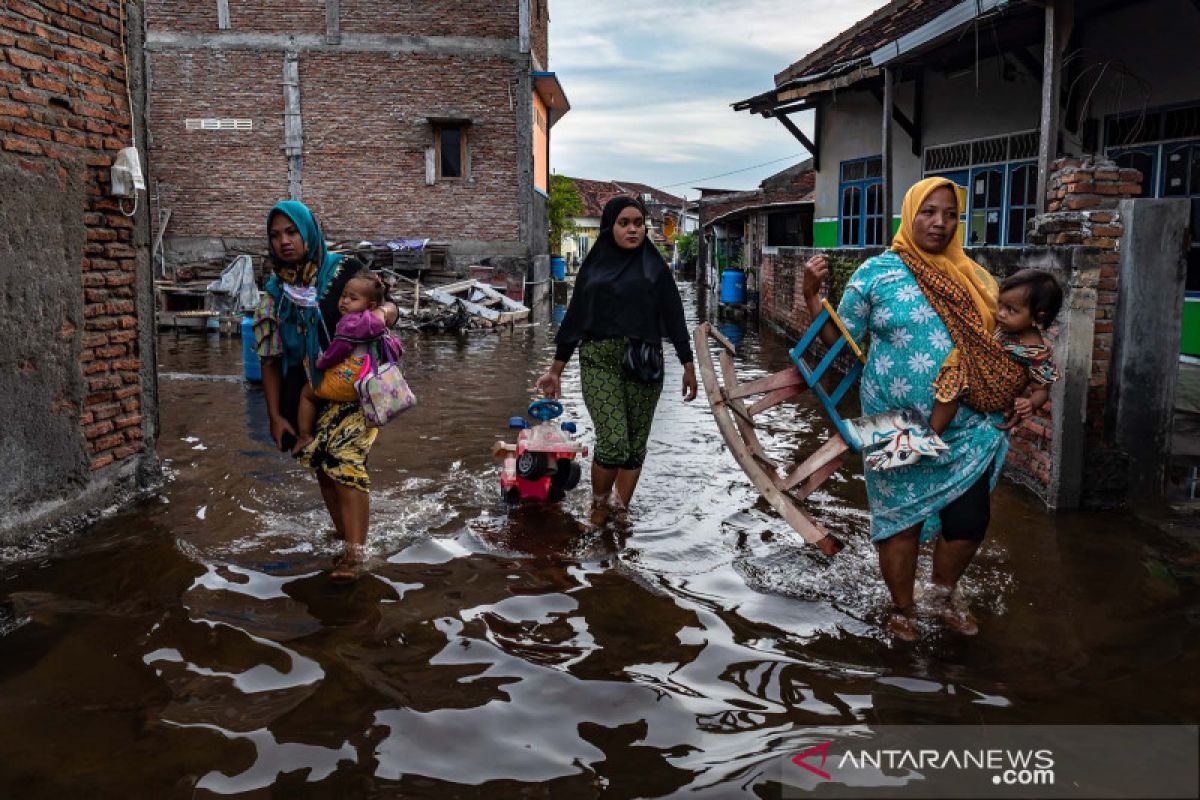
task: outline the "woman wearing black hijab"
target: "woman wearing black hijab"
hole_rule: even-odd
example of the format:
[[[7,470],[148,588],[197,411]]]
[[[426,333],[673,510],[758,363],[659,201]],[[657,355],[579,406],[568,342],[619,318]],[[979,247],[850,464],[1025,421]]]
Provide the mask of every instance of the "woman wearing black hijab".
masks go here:
[[[549,399],[561,396],[560,375],[578,345],[583,396],[596,431],[592,470],[593,520],[603,521],[615,486],[614,506],[627,507],[635,490],[645,458],[651,423],[663,385],[660,357],[662,338],[669,338],[684,369],[682,394],[686,402],[696,398],[697,383],[681,297],[668,267],[646,235],[646,210],[638,200],[621,196],[608,201],[603,211],[599,237],[581,266],[569,305],[556,337],[556,354],[550,369],[538,379],[537,386]]]

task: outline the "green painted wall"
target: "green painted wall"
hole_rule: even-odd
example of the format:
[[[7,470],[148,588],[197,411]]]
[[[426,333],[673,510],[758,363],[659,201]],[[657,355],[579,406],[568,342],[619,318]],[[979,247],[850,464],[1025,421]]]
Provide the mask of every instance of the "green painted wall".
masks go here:
[[[839,248],[838,231],[838,220],[832,220],[815,220],[813,232],[813,247],[821,249]],[[893,235],[899,230],[901,219],[896,215],[893,219]]]
[[[838,224],[837,220],[815,220],[813,230],[813,247],[825,249],[838,247]]]

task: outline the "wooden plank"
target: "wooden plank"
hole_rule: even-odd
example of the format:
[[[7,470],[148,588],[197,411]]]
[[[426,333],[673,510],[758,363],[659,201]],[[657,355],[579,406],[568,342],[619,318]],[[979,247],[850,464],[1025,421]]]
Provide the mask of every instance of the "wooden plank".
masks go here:
[[[470,279],[446,284],[427,287],[427,291],[437,290],[449,294],[457,294],[472,288],[478,283],[474,279]]]
[[[735,414],[734,419],[742,438],[748,445],[752,453],[765,457],[765,451],[758,439],[753,422],[741,400],[728,400],[727,407]],[[724,386],[736,385],[736,371],[730,352],[722,350],[719,354],[719,360]]]
[[[839,456],[822,467],[810,476],[799,489],[788,492],[792,499],[798,502],[805,500],[810,495],[841,467],[844,460]]]
[[[736,352],[735,346],[718,330],[710,326],[708,330],[708,335],[714,339],[727,351],[732,354]],[[707,348],[707,339],[704,344]]]
[[[500,302],[506,310],[515,312],[528,311],[528,307],[500,292],[493,287],[484,283],[476,281],[476,288],[484,294]]]
[[[798,485],[806,479],[820,470],[832,461],[838,458],[849,449],[840,434],[836,434],[790,473],[781,484],[782,490],[788,490]]]
[[[829,537],[828,532],[805,512],[789,497],[780,491],[758,462],[750,448],[740,436],[732,417],[727,412],[710,354],[708,342],[710,326],[705,322],[696,328],[693,335],[702,381],[719,430],[738,463],[762,496],[781,517],[807,542],[816,544]],[[833,543],[825,543],[825,548]]]
[[[163,215],[159,228],[156,234],[152,248],[152,259],[156,256],[162,244],[163,236],[171,218],[172,210],[168,208]]]
[[[498,311],[481,306],[464,299],[446,293],[440,289],[427,289],[426,296],[443,305],[452,305],[460,302],[468,312],[493,322],[499,321],[501,315]]]
[[[793,366],[774,374],[738,385],[732,388],[726,387],[727,396],[732,399],[742,399],[753,395],[766,393],[789,387],[800,386],[807,386],[797,367]]]
[[[1059,83],[1061,75],[1062,49],[1058,36],[1059,21],[1056,16],[1064,4],[1062,0],[1051,0],[1045,4],[1044,14],[1043,65],[1037,184],[1037,210],[1038,214],[1045,213],[1050,174],[1057,152],[1059,116]]]
[[[756,416],[790,399],[799,395],[808,390],[807,385],[800,387],[787,387],[768,393],[765,397],[751,405],[747,410],[748,414],[752,417]]]
[[[882,181],[881,194],[883,218],[883,245],[888,246],[892,243],[894,174],[893,144],[894,94],[894,74],[892,69],[885,67],[883,71],[883,111],[882,134]]]
[[[777,114],[770,115],[780,121],[787,130],[807,149],[814,159],[818,156],[817,145],[813,142],[789,119],[787,115]]]

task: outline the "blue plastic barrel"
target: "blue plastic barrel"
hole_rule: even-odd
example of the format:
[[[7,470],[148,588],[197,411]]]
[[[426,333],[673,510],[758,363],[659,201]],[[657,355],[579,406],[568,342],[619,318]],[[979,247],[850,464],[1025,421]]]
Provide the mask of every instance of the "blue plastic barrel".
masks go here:
[[[246,381],[261,382],[262,378],[261,363],[255,349],[256,338],[253,326],[253,317],[245,316],[242,321],[240,330],[241,334],[244,377]]]
[[[746,276],[743,271],[727,270],[722,274],[720,294],[720,303],[740,305],[746,303]]]
[[[566,304],[555,304],[552,313],[553,322],[557,325],[561,324],[565,316],[567,307]]]
[[[561,281],[566,279],[566,263],[564,258],[560,256],[551,256],[551,274],[553,279]]]

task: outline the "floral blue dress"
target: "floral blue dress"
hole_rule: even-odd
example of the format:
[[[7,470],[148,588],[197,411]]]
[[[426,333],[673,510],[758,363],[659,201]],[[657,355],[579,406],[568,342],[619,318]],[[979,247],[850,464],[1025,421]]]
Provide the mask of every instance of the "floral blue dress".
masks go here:
[[[953,344],[949,333],[898,254],[891,252],[866,260],[851,276],[837,310],[850,333],[861,343],[869,333],[869,351],[860,386],[862,411],[867,415],[894,409],[913,409],[928,419],[934,404],[933,380]],[[914,465],[886,471],[866,471],[866,482],[871,518],[871,541],[879,542],[923,521],[921,540],[932,539],[942,528],[938,512],[968,489],[988,470],[993,490],[1008,447],[1006,434],[994,426],[1002,421],[1002,414],[984,415],[961,403],[957,415],[942,436],[950,451],[935,459],[923,459]]]

